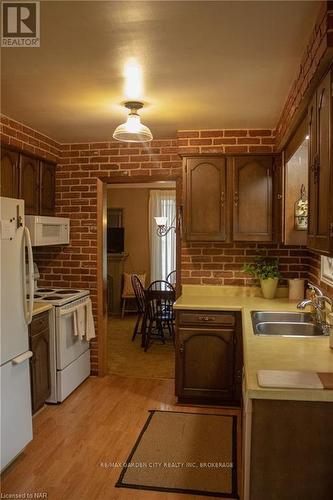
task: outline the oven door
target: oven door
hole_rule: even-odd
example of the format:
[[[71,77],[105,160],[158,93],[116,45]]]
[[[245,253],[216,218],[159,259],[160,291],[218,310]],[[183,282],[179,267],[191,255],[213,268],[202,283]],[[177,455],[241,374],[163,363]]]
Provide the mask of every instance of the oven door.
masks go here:
[[[56,352],[57,370],[62,370],[68,366],[78,358],[86,351],[89,349],[89,343],[85,340],[81,340],[78,336],[74,335],[74,319],[75,309],[86,300],[87,296],[60,307],[56,307]]]

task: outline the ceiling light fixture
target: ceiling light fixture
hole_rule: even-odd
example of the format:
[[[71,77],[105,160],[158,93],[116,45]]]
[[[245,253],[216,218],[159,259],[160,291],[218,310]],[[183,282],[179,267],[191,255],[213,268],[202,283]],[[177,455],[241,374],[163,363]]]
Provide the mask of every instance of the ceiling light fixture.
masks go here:
[[[130,110],[128,117],[126,122],[118,126],[115,130],[113,134],[113,138],[119,141],[126,142],[150,142],[153,138],[152,134],[149,128],[141,123],[140,117],[137,111],[143,107],[143,103],[136,101],[130,101],[125,103],[125,107]]]

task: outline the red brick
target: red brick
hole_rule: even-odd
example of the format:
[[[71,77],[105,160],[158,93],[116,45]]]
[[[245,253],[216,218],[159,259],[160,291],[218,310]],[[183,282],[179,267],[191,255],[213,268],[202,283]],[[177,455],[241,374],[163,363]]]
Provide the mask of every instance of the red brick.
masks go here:
[[[226,146],[225,148],[225,152],[228,153],[246,153],[248,149],[248,147],[246,146]]]
[[[272,131],[269,129],[257,129],[255,130],[249,130],[249,134],[251,137],[255,137],[270,136],[272,135]]]
[[[238,138],[237,140],[237,144],[260,144],[260,138]]]
[[[246,137],[248,131],[246,130],[241,130],[237,129],[233,130],[234,129],[229,129],[224,131],[224,136],[227,137]]]
[[[214,145],[231,145],[236,144],[236,138],[223,138],[219,139],[214,139],[214,142],[213,140]]]
[[[195,138],[199,137],[199,131],[178,131],[177,135],[179,139],[180,138]]]
[[[223,137],[224,131],[222,130],[205,130],[200,132],[200,137],[206,138]]]
[[[190,142],[190,146],[194,146],[199,145],[201,146],[208,145],[212,144],[212,139],[207,139],[208,138],[204,139],[192,139],[188,142]]]

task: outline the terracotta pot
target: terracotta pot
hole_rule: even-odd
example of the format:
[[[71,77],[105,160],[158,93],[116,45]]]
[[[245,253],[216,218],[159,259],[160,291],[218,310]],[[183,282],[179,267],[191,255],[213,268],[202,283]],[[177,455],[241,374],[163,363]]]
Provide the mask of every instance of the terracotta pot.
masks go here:
[[[262,292],[264,298],[269,299],[273,299],[275,296],[278,284],[279,279],[277,278],[268,278],[266,279],[260,279],[261,288]]]

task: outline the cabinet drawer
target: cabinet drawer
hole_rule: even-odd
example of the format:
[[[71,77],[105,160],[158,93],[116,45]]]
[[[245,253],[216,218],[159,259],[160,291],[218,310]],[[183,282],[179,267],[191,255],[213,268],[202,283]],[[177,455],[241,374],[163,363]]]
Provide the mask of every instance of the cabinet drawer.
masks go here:
[[[30,327],[30,335],[33,336],[39,334],[41,331],[46,330],[49,328],[49,311],[46,311],[46,312],[39,314],[34,317],[33,318]]]
[[[235,326],[236,321],[234,313],[225,313],[201,311],[191,311],[185,312],[183,311],[179,313],[179,323],[182,325],[197,325],[222,326],[231,327]]]

